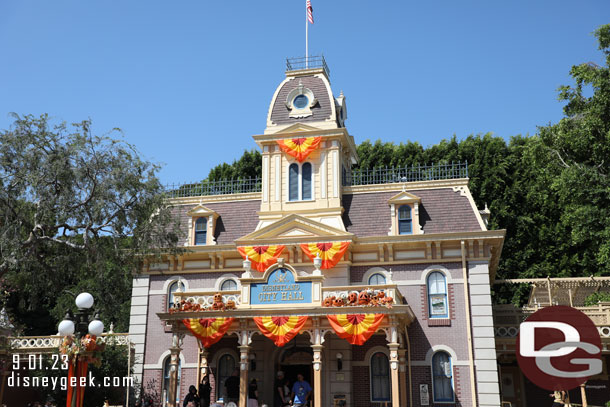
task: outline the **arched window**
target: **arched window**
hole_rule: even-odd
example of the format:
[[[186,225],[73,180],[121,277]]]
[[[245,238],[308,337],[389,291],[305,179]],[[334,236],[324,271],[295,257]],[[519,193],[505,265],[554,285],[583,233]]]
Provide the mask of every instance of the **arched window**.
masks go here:
[[[434,398],[434,402],[454,402],[454,395],[452,377],[452,369],[451,358],[448,352],[440,351],[435,353],[432,359],[433,392]]]
[[[368,284],[371,285],[381,285],[386,284],[386,279],[384,275],[380,273],[374,273],[369,277]]]
[[[370,366],[371,382],[371,401],[376,402],[390,401],[390,389],[389,366],[388,356],[381,352],[377,352],[371,356]]]
[[[235,280],[231,279],[226,279],[221,285],[220,290],[223,291],[232,291],[237,290],[237,283]]]
[[[408,205],[403,205],[399,207],[398,216],[398,220],[399,234],[401,235],[412,234],[412,226],[411,207]]]
[[[165,358],[163,366],[163,392],[165,399],[165,403],[169,403],[169,391],[170,373],[170,369],[171,355]],[[180,359],[178,359],[177,385],[176,401],[180,402],[180,386],[181,368],[180,363],[181,365]]]
[[[313,171],[312,163],[307,162],[300,165],[292,162],[288,168],[288,201],[294,201],[309,200],[313,199],[313,181],[312,177]]]
[[[307,162],[303,164],[301,169],[302,173],[302,200],[312,200],[312,167],[311,163]]]
[[[294,163],[289,166],[289,201],[295,201],[299,200],[299,187],[298,183],[299,173],[299,168],[298,164]]]
[[[227,378],[231,376],[236,367],[235,358],[229,354],[225,354],[218,359],[217,374],[217,397],[220,398],[225,396],[225,383]]]
[[[429,315],[430,318],[444,318],[448,317],[447,294],[446,278],[443,273],[435,271],[429,274],[427,281],[428,293]]]
[[[201,217],[196,220],[195,227],[195,245],[205,245],[207,240],[207,217]]]
[[[180,290],[184,292],[185,288],[184,284],[180,281],[175,281],[170,284],[168,291],[168,299],[167,304],[168,310],[174,303],[174,294],[177,290],[178,292],[178,287],[180,287]]]

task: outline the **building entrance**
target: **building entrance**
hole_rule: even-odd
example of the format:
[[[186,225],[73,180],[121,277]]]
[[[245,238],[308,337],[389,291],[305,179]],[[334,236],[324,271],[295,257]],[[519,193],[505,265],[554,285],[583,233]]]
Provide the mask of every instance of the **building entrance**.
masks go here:
[[[313,385],[312,381],[313,377],[313,353],[311,347],[307,346],[294,346],[287,349],[281,354],[278,369],[279,370],[283,371],[289,383],[289,388],[292,392],[292,387],[297,380],[297,375],[302,374],[305,381],[307,381],[313,389]]]

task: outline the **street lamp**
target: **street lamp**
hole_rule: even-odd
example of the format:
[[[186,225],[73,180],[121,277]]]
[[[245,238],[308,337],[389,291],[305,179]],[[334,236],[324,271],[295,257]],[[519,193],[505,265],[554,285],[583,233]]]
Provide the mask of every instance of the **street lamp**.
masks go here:
[[[102,334],[104,329],[104,324],[99,318],[99,314],[95,313],[91,318],[92,311],[91,309],[94,303],[94,297],[90,294],[85,292],[78,295],[75,300],[78,310],[74,317],[69,310],[63,320],[58,324],[58,331],[61,336],[68,336],[76,334],[76,337],[80,339],[88,333],[91,335],[98,336]]]
[[[69,380],[75,377],[84,377],[87,373],[87,366],[91,361],[91,354],[95,351],[99,351],[100,347],[96,343],[95,338],[103,333],[104,329],[104,324],[99,318],[98,313],[93,311],[94,297],[90,294],[85,292],[78,295],[75,300],[78,310],[74,316],[69,310],[58,326],[58,331],[61,336],[65,337],[59,349],[64,353],[65,347],[80,348],[81,351],[73,353],[73,356],[68,374]],[[68,392],[68,405],[75,407],[82,407],[83,403],[84,389],[77,383],[74,390]]]

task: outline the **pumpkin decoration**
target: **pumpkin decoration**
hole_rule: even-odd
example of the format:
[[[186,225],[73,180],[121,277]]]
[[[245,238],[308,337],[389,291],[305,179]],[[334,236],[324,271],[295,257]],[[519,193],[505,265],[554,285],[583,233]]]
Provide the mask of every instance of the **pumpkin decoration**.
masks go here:
[[[224,310],[226,309],[225,305],[223,301],[222,294],[220,293],[216,293],[214,296],[214,301],[212,305],[212,310]]]
[[[351,306],[356,305],[358,301],[358,293],[354,292],[351,292],[348,297],[347,304]]]
[[[235,310],[236,308],[236,304],[234,300],[228,300],[226,305],[226,309],[229,310]]]
[[[341,307],[344,306],[344,299],[342,297],[338,297],[333,300],[333,306],[337,307]]]
[[[370,296],[367,290],[362,290],[358,295],[358,305],[368,305],[370,301]]]
[[[331,307],[335,298],[334,296],[330,296],[325,298],[322,305],[325,307]]]

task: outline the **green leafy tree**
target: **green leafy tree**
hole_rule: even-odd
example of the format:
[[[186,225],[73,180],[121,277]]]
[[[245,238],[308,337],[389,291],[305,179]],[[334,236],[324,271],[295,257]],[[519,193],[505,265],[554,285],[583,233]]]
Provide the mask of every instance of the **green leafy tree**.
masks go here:
[[[594,63],[585,63],[572,67],[570,72],[575,84],[559,87],[559,100],[567,102],[564,108],[565,117],[556,124],[540,127],[540,137],[560,167],[560,172],[550,185],[555,192],[558,200],[561,224],[570,240],[572,259],[564,265],[583,274],[610,275],[610,25],[604,25],[594,32],[605,58],[605,65],[601,66]]]
[[[114,322],[117,330],[127,330],[132,274],[140,269],[140,262],[147,256],[159,255],[162,250],[176,250],[177,238],[176,227],[162,195],[163,188],[156,176],[158,167],[141,159],[132,146],[109,137],[93,135],[89,120],[69,126],[64,123],[52,124],[46,114],[40,117],[15,115],[15,122],[9,130],[0,132],[0,276],[4,295],[3,302],[15,325],[26,334],[47,334],[56,332],[57,323],[67,308],[73,308],[73,295],[82,290],[89,291],[97,300],[96,306],[106,324]]]

